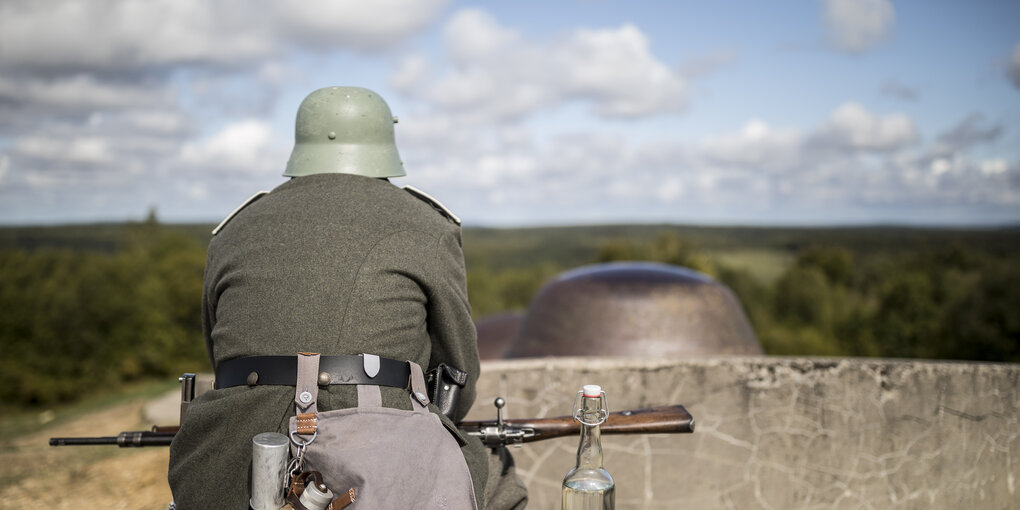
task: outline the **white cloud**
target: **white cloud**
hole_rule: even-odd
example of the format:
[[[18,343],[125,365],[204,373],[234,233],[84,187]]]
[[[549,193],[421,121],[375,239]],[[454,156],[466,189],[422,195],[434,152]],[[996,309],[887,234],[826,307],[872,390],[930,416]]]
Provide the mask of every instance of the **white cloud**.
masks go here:
[[[178,150],[181,142],[193,132],[192,119],[177,110],[154,108],[134,109],[99,110],[81,119],[58,120],[50,118],[32,125],[29,131],[12,136],[8,154],[11,159],[13,174],[31,172],[36,174],[86,171],[93,178],[101,174],[135,173],[151,173]]]
[[[540,165],[532,155],[520,154],[500,155],[491,153],[481,156],[478,160],[476,170],[466,177],[476,184],[484,186],[497,186],[502,182],[508,180],[514,181],[527,180],[533,179]]]
[[[667,178],[661,185],[656,188],[655,193],[657,197],[660,201],[668,202],[679,199],[683,196],[686,190],[686,187],[682,180],[675,178]]]
[[[172,112],[142,110],[95,115],[84,124],[58,124],[45,126],[29,134],[14,138],[6,154],[10,168],[0,188],[0,211],[8,217],[60,218],[52,209],[60,204],[64,221],[76,214],[84,218],[121,218],[141,216],[152,204],[159,204],[161,214],[168,213],[174,217],[205,221],[216,215],[223,214],[257,189],[268,189],[279,183],[286,154],[281,146],[287,137],[274,136],[267,124],[256,121],[241,121],[227,126],[209,136],[188,141],[194,134],[191,119],[179,117]],[[22,196],[37,197],[30,201]]]
[[[102,81],[84,73],[47,79],[38,77],[18,79],[0,76],[0,100],[27,106],[33,106],[64,111],[80,111],[87,112],[98,109],[124,108],[157,104],[166,104],[169,100],[168,90],[162,86],[155,86],[151,84],[116,81]]]
[[[177,189],[181,190],[182,193],[191,199],[197,201],[208,201],[211,197],[207,183],[201,182],[192,182],[194,183],[180,185]]]
[[[1005,159],[999,158],[994,159],[985,160],[980,163],[980,172],[984,175],[1001,175],[1006,173],[1009,169],[1009,164]]]
[[[917,204],[987,203],[988,208],[1020,203],[1020,165],[1012,155],[984,151],[987,144],[1003,136],[1004,126],[975,115],[922,144],[913,118],[901,113],[875,112],[853,102],[817,116],[815,125],[790,126],[782,118],[752,119],[693,141],[665,134],[676,126],[578,120],[577,105],[605,118],[633,118],[682,112],[691,93],[690,81],[736,61],[736,53],[722,51],[677,63],[665,61],[639,24],[567,29],[547,38],[501,22],[482,9],[454,11],[443,28],[443,54],[386,54],[366,65],[349,51],[406,50],[409,37],[444,15],[450,0],[314,1],[299,5],[267,0],[132,0],[0,2],[0,195],[0,213],[5,221],[29,216],[17,209],[42,210],[25,186],[43,187],[55,203],[113,204],[102,210],[109,218],[142,213],[154,202],[194,214],[224,214],[255,190],[278,185],[292,137],[271,131],[267,119],[294,118],[281,103],[314,78],[294,73],[316,66],[314,79],[374,72],[397,61],[388,84],[403,97],[397,136],[411,176],[406,180],[435,194],[470,222],[544,222],[785,218],[776,211],[869,210],[876,204],[908,210]],[[888,0],[826,0],[825,17],[833,46],[849,52],[866,52],[892,33],[896,13]],[[912,100],[915,89],[890,80],[880,89],[888,96]],[[1008,78],[1020,88],[1020,43],[1012,48]],[[246,119],[199,136],[199,126],[214,126],[223,119]],[[431,36],[417,49],[431,49]]]
[[[837,108],[815,133],[816,141],[837,148],[885,151],[901,148],[916,141],[917,133],[913,121],[905,114],[895,114],[882,116],[871,113],[857,103],[847,103]]]
[[[280,20],[283,30],[277,30],[281,36],[302,41],[309,46],[325,49],[340,45],[369,50],[393,47],[435,20],[448,4],[450,0],[374,0],[370,2],[355,0],[320,0],[304,1],[299,4],[262,0],[272,16]]]
[[[771,125],[762,119],[751,119],[737,130],[709,135],[697,141],[654,141],[636,144],[616,134],[587,132],[534,139],[525,123],[502,136],[488,127],[460,125],[450,116],[423,121],[413,114],[402,125],[413,133],[401,132],[403,154],[413,156],[408,168],[413,183],[431,191],[472,222],[490,223],[524,216],[538,222],[619,221],[656,214],[679,221],[713,217],[744,218],[788,212],[786,218],[798,218],[796,211],[821,207],[848,210],[867,210],[872,204],[896,205],[930,202],[936,196],[950,204],[968,194],[989,195],[992,187],[964,156],[937,163],[924,152],[906,157],[917,137],[913,121],[904,114],[876,114],[853,102],[836,108],[811,131]],[[983,124],[959,131],[986,131]],[[554,209],[557,216],[544,219],[545,211]],[[915,181],[906,181],[911,172],[919,176]],[[430,124],[435,130],[418,129]]]
[[[677,112],[682,109],[686,101],[687,85],[677,72],[670,69],[651,54],[647,37],[635,26],[627,24],[615,30],[580,30],[571,35],[563,45],[554,49],[554,61],[564,72],[564,85],[568,93],[595,99],[595,110],[604,116],[617,117],[634,117],[652,114]]]
[[[952,170],[954,167],[953,161],[946,158],[940,158],[934,160],[931,164],[930,172],[936,176],[944,174]]]
[[[644,33],[634,25],[626,24],[617,28],[599,29],[578,29],[547,40],[529,40],[513,29],[502,26],[487,12],[477,9],[464,9],[454,14],[444,28],[444,40],[450,63],[444,73],[433,79],[423,68],[425,63],[417,57],[405,61],[390,80],[400,90],[438,109],[456,112],[467,122],[489,122],[522,118],[544,109],[554,108],[570,100],[582,100],[589,104],[593,112],[604,117],[636,117],[680,112],[687,99],[688,85],[678,72],[656,58]]]
[[[272,43],[258,23],[246,23],[256,20],[255,9],[240,1],[206,2],[199,0],[158,0],[151,2],[107,1],[98,3],[58,0],[51,2],[5,2],[0,9],[0,31],[3,50],[0,59],[10,66],[33,68],[126,69],[185,63],[226,63],[251,60],[272,50]]]
[[[1020,88],[1020,43],[1018,43],[1014,46],[1007,69],[1007,73],[1012,82],[1015,87]]]
[[[890,0],[825,0],[824,18],[827,26],[830,42],[837,48],[844,51],[859,53],[869,50],[891,34],[895,20],[895,10]]]
[[[399,61],[389,80],[389,85],[399,92],[408,95],[412,95],[415,91],[415,87],[429,79],[431,64],[427,56],[421,54],[407,55]]]
[[[295,45],[307,49],[331,50],[341,45],[351,49],[373,50],[395,46],[435,19],[449,0],[379,0],[371,2],[352,0],[309,0],[298,4],[260,0],[225,0],[214,2],[202,0],[174,0],[81,2],[73,0],[54,0],[45,2],[3,2],[0,6],[0,62],[9,67],[33,69],[83,69],[116,71],[177,65],[212,65],[231,68],[254,63]]]
[[[990,143],[1000,138],[1004,130],[1001,124],[990,124],[982,114],[970,114],[951,128],[937,137],[935,143],[930,147],[929,151],[933,157],[941,157],[950,156],[955,153],[967,150],[978,145]]]
[[[39,189],[52,188],[61,185],[65,185],[69,183],[65,180],[60,178],[55,174],[48,172],[30,172],[25,175],[24,182],[31,188]]]
[[[2,184],[6,175],[10,169],[11,162],[9,155],[5,154],[0,155],[0,184]]]
[[[39,160],[57,161],[75,165],[99,165],[113,163],[114,155],[110,145],[110,140],[102,137],[86,136],[67,138],[61,138],[46,136],[27,136],[17,140],[14,147],[17,152],[22,156]]]
[[[286,87],[304,78],[298,73],[310,59],[328,59],[339,53],[382,52],[399,47],[442,14],[450,0],[311,0],[299,3],[268,0],[96,0],[54,0],[46,2],[0,1],[0,142],[4,143],[4,185],[0,190],[0,213],[14,218],[53,214],[19,195],[17,189],[45,187],[51,200],[72,202],[87,210],[99,203],[120,204],[100,207],[108,214],[120,214],[125,203],[142,200],[152,204],[161,193],[164,201],[214,209],[218,206],[194,202],[203,195],[228,204],[250,194],[249,186],[264,187],[266,182],[278,182],[286,157],[289,135],[272,138],[268,125],[259,121],[240,122],[206,138],[195,138],[200,125],[215,125],[225,119],[272,117]]]
[[[182,112],[174,110],[136,109],[125,112],[121,115],[113,118],[112,122],[119,122],[131,130],[161,135],[171,135],[183,133],[190,128],[190,121]]]
[[[780,130],[774,129],[760,119],[752,119],[746,123],[740,131],[734,134],[726,134],[707,137],[700,143],[700,153],[711,162],[732,165],[748,165],[762,167],[790,167],[799,157],[801,138],[797,130],[792,129]]]
[[[804,133],[794,128],[776,128],[759,119],[750,119],[737,131],[704,137],[693,146],[694,167],[702,171],[712,170],[718,176],[725,173],[731,182],[746,182],[761,186],[759,178],[774,179],[772,186],[777,190],[785,189],[794,190],[805,186],[815,188],[815,193],[825,193],[818,187],[819,183],[843,179],[845,175],[875,167],[875,157],[897,157],[897,151],[915,143],[917,136],[913,121],[905,114],[878,115],[855,103],[847,103],[837,108],[815,128]]]
[[[498,56],[511,50],[522,43],[522,37],[517,31],[500,26],[496,20],[486,12],[479,9],[464,9],[454,14],[443,29],[444,39],[451,58],[458,64],[470,65],[475,62]]]
[[[246,120],[229,125],[206,139],[186,144],[181,149],[181,161],[186,165],[202,168],[230,170],[255,173],[282,169],[274,161],[265,161],[264,155],[272,139],[272,130],[267,123],[255,120]]]

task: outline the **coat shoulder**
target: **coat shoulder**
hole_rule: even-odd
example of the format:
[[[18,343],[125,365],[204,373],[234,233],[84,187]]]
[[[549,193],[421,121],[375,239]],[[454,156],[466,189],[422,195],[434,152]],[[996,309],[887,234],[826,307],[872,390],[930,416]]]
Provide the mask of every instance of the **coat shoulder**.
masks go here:
[[[402,189],[415,198],[425,203],[455,225],[461,225],[461,221],[458,216],[457,216],[439,201],[427,193],[412,186],[406,186]]]
[[[215,236],[239,213],[248,206],[269,193],[269,191],[264,190],[256,193],[249,198],[236,208],[213,229],[211,233]]]

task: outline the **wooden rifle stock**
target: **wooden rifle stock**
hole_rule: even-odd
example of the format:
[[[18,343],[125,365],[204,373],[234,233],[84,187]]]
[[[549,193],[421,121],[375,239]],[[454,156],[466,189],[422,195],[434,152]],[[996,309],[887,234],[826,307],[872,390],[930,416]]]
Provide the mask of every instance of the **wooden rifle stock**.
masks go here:
[[[505,420],[501,423],[497,420],[465,421],[458,424],[458,428],[468,435],[479,437],[487,446],[493,447],[501,445],[518,444],[579,434],[581,425],[569,415],[551,418]],[[694,419],[681,404],[647,409],[631,410],[610,413],[600,428],[603,434],[634,434],[689,433],[694,432]],[[50,439],[50,446],[100,445],[117,445],[121,447],[168,446],[180,426],[156,426],[150,431],[134,431],[122,432],[118,436],[89,438],[81,437]]]
[[[526,443],[536,441],[579,434],[581,425],[570,415],[552,418],[504,420],[502,430],[497,421],[463,421],[457,426],[467,434],[478,437],[488,446]],[[694,429],[694,419],[682,405],[674,405],[647,409],[631,410],[610,413],[600,428],[602,434],[646,434],[669,433],[692,433]]]

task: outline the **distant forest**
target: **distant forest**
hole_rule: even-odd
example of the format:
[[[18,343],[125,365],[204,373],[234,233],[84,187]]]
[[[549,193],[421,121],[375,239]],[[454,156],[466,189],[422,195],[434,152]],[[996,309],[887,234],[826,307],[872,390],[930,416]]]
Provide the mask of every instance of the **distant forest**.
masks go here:
[[[728,285],[739,297],[768,355],[870,356],[1020,362],[1020,228],[981,229],[939,229],[888,227],[846,228],[753,228],[658,225],[606,226],[511,229],[466,228],[463,234],[470,298],[476,320],[500,312],[525,311],[532,297],[547,280],[565,270],[591,263],[626,260],[660,261],[696,269]],[[201,336],[200,303],[205,251],[211,225],[162,225],[153,218],[141,223],[77,226],[0,228],[0,403],[17,405],[43,405],[77,398],[95,386],[208,369]]]

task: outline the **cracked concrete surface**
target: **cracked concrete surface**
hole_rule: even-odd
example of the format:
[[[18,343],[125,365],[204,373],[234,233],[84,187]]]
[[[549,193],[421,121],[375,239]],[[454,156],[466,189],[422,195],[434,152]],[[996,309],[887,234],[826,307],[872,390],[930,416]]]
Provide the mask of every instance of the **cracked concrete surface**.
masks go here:
[[[493,398],[505,396],[507,418],[567,416],[580,385],[598,383],[605,388],[611,410],[683,403],[696,419],[696,433],[672,435],[603,436],[606,467],[616,480],[617,509],[719,508],[724,509],[813,509],[1016,508],[1020,453],[1018,417],[1020,365],[897,360],[738,357],[667,360],[556,358],[485,362],[471,419],[494,418]],[[558,508],[561,479],[574,464],[577,438],[562,438],[511,449],[531,496],[530,509]]]

